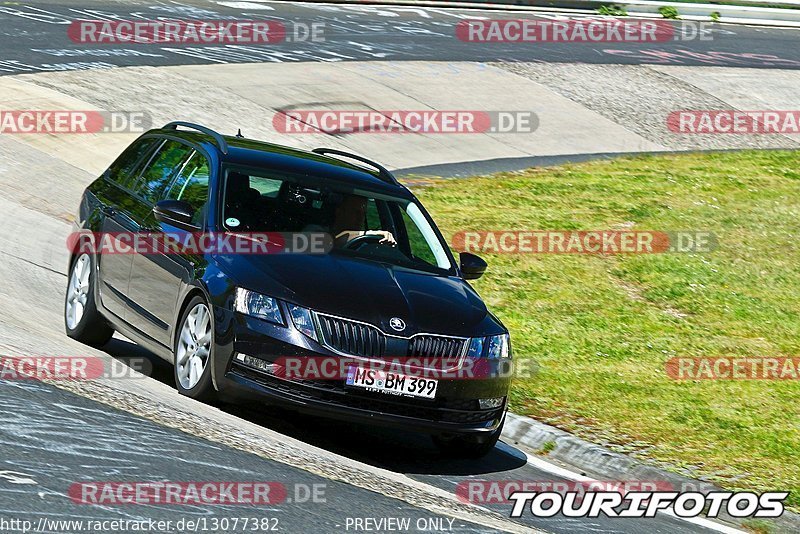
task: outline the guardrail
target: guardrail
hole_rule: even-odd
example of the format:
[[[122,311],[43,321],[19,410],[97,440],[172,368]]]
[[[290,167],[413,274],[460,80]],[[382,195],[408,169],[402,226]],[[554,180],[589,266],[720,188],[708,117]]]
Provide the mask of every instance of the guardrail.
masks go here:
[[[711,1],[704,3],[680,2],[661,2],[657,0],[640,0],[636,1],[614,0],[471,0],[467,1],[449,0],[428,1],[424,0],[399,0],[405,4],[430,4],[434,3],[442,5],[446,4],[459,5],[497,5],[521,7],[555,7],[569,4],[591,6],[615,4],[632,4],[658,7],[666,5],[703,5],[717,7],[748,7],[746,6],[732,6],[728,4]],[[762,6],[779,5],[800,9],[800,0],[741,0],[741,3],[756,4],[758,9]],[[354,3],[367,4],[371,3],[380,4],[401,3],[390,0],[385,1],[377,0],[345,0],[341,3]],[[311,0],[314,1],[331,3],[331,0]]]
[[[428,7],[453,7],[495,9],[523,9],[537,11],[545,9],[558,10],[575,10],[596,12],[601,6],[618,5],[624,7],[629,15],[661,16],[658,10],[662,7],[674,7],[678,12],[678,17],[697,20],[712,20],[712,13],[718,13],[720,22],[757,24],[796,27],[800,27],[800,0],[741,0],[748,3],[767,5],[783,5],[789,8],[777,8],[757,6],[742,6],[713,3],[696,3],[649,0],[479,0],[461,1],[439,0],[309,0],[327,3],[334,3],[368,5],[394,5]]]
[[[754,0],[754,3],[759,3],[776,5],[780,4],[794,7],[798,9],[774,8],[755,6],[739,6],[723,4],[703,3],[672,2],[668,1],[664,2],[643,0],[577,0],[582,3],[589,4],[593,10],[603,5],[616,4],[625,7],[629,13],[641,13],[658,15],[660,7],[674,7],[678,12],[679,16],[698,17],[710,17],[713,12],[719,13],[721,22],[729,19],[770,20],[800,23],[800,1],[794,0],[782,0],[778,2],[770,0]],[[554,2],[563,5],[568,4],[574,0],[558,0]]]

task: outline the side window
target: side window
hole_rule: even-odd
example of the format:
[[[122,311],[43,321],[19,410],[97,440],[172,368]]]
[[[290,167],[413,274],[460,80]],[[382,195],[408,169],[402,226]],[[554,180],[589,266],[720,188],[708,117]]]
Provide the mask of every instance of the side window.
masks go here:
[[[126,149],[123,153],[112,165],[109,169],[108,175],[108,179],[126,188],[131,188],[135,181],[142,163],[151,152],[159,141],[157,138],[148,138],[137,141]]]
[[[403,223],[405,227],[408,238],[409,249],[413,257],[424,261],[433,266],[437,266],[437,260],[435,255],[420,229],[405,210],[400,210],[402,214]]]
[[[163,198],[171,200],[182,200],[188,202],[195,210],[192,223],[200,227],[204,221],[209,194],[209,163],[205,156],[195,150],[192,154],[175,181],[171,184]]]
[[[366,208],[367,230],[380,230],[383,228],[382,225],[380,215],[377,204],[375,199],[368,199]]]
[[[167,141],[161,147],[144,172],[135,188],[137,193],[149,202],[154,203],[164,194],[166,188],[179,171],[191,152],[191,148],[177,141]]]

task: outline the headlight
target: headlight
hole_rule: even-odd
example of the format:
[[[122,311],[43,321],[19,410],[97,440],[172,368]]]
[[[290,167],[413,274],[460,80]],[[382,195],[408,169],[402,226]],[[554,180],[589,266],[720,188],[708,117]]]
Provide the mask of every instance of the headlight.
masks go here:
[[[501,334],[503,335],[492,336],[488,338],[488,345],[487,358],[492,359],[510,358],[510,342],[508,334]]]
[[[471,338],[470,345],[468,350],[467,357],[472,358],[478,358],[482,357],[485,343],[485,338],[482,337],[478,338]]]
[[[289,311],[292,318],[292,321],[298,330],[316,341],[318,340],[315,327],[309,309],[294,305],[289,305]]]
[[[235,303],[234,309],[238,312],[268,321],[276,324],[285,325],[277,299],[241,288],[236,288]]]

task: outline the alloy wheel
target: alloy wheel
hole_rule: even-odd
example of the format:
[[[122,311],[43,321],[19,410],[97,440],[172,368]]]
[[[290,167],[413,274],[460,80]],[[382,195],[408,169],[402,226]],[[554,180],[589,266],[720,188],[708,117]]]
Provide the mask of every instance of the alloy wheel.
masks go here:
[[[177,346],[176,361],[177,375],[181,385],[184,389],[189,390],[196,386],[202,376],[209,359],[211,347],[211,326],[210,313],[208,307],[202,303],[194,306],[187,316],[182,327]]]
[[[91,273],[91,261],[88,254],[83,254],[74,263],[67,292],[66,305],[66,321],[68,328],[75,329],[81,321],[84,315],[88,298],[90,277]]]

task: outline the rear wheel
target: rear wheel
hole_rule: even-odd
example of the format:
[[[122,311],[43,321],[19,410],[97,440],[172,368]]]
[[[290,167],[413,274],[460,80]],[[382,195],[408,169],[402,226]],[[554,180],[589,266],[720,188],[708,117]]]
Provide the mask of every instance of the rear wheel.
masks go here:
[[[75,258],[71,266],[65,298],[65,329],[68,336],[81,342],[92,346],[99,347],[107,343],[113,334],[113,330],[99,312],[96,307],[94,286],[95,280],[95,271],[92,256],[84,252]]]
[[[209,307],[202,297],[196,295],[187,305],[182,315],[180,323],[180,329],[177,334],[174,347],[175,379],[177,388],[180,393],[198,400],[211,400],[215,394],[211,378],[211,367],[213,360],[213,318]]]
[[[505,420],[505,416],[497,429],[487,436],[476,436],[472,435],[458,436],[448,436],[434,435],[432,438],[434,443],[441,452],[449,457],[462,458],[471,458],[475,459],[480,458],[488,454],[495,446],[501,435]]]

